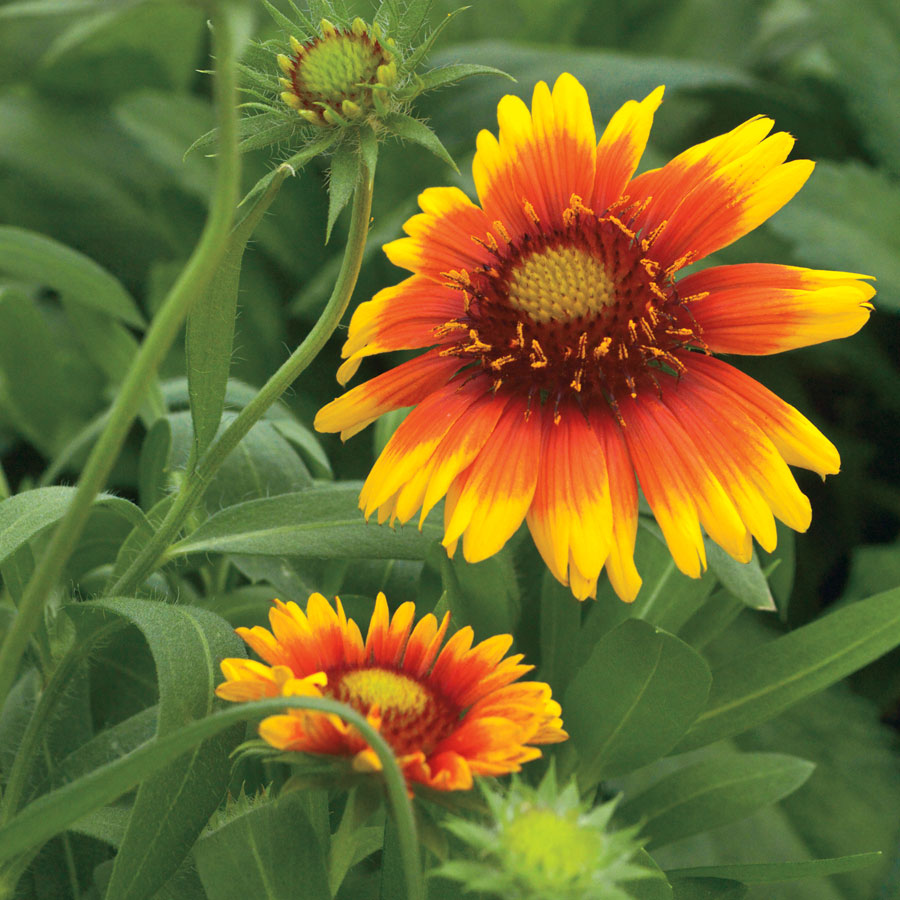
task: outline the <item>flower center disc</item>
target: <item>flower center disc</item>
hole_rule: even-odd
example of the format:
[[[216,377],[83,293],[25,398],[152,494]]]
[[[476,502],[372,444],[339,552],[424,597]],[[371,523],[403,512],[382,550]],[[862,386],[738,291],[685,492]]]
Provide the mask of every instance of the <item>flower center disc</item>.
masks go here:
[[[453,730],[458,720],[458,713],[442,698],[437,696],[420,682],[402,673],[384,668],[372,667],[346,671],[336,677],[330,676],[326,692],[365,715],[375,706],[379,707],[381,718],[381,733],[398,755],[419,751],[426,753]]]
[[[340,699],[359,709],[367,709],[376,704],[381,707],[383,713],[391,712],[401,715],[420,715],[428,704],[430,697],[422,685],[406,676],[389,670],[373,668],[350,671],[342,676],[339,689],[344,696]]]
[[[504,828],[503,841],[509,859],[526,879],[545,877],[555,880],[559,886],[573,880],[596,864],[599,849],[597,840],[591,832],[579,827],[577,823],[557,814],[554,810],[533,808],[525,811]]]
[[[531,254],[514,267],[509,276],[508,298],[511,305],[524,312],[537,322],[548,322],[554,320],[567,320],[599,313],[615,302],[615,287],[601,261],[581,247],[564,246],[547,248]]]
[[[349,34],[338,34],[333,37],[323,39],[311,46],[298,62],[295,80],[298,93],[306,93],[324,101],[339,102],[344,99],[355,99],[360,92],[358,85],[375,82],[378,65],[385,62],[369,41]]]

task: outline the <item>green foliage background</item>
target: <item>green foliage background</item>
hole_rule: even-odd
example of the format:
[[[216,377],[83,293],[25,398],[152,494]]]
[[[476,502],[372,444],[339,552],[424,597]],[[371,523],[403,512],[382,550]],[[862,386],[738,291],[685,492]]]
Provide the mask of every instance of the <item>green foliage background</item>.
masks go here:
[[[431,609],[443,594],[458,624],[472,623],[479,637],[508,630],[561,699],[572,742],[558,753],[559,766],[607,792],[624,791],[621,822],[644,822],[654,860],[666,871],[686,869],[661,898],[737,897],[743,880],[755,900],[889,900],[900,897],[900,658],[895,651],[867,665],[900,642],[900,592],[900,552],[900,90],[900,7],[888,0],[676,0],[666,3],[571,0],[477,0],[447,27],[430,64],[464,61],[497,66],[518,80],[480,78],[428,95],[417,105],[460,166],[460,175],[412,144],[381,147],[369,247],[354,304],[401,277],[379,250],[414,210],[417,192],[433,184],[457,184],[472,193],[469,165],[478,128],[495,128],[496,101],[510,90],[528,99],[534,82],[569,70],[586,85],[599,124],[623,102],[668,85],[642,167],[651,166],[760,112],[797,137],[795,156],[818,160],[812,180],[789,206],[715,261],[771,261],[876,275],[876,310],[868,327],[849,340],[737,364],[809,415],[842,451],[843,472],[823,485],[806,472],[797,477],[813,504],[813,526],[804,537],[781,532],[778,551],[746,570],[711,556],[712,570],[698,583],[680,576],[650,527],[641,529],[639,555],[646,586],[634,607],[622,606],[608,588],[582,609],[544,571],[525,533],[494,559],[475,567],[441,561],[428,533],[375,531],[351,520],[356,486],[399,419],[391,416],[344,445],[308,430],[316,409],[335,396],[341,331],[281,403],[251,433],[206,492],[191,529],[135,600],[101,601],[58,616],[56,597],[0,723],[0,769],[7,777],[26,722],[54,664],[77,636],[85,642],[26,788],[26,799],[73,781],[128,750],[208,713],[216,669],[196,662],[241,652],[227,625],[262,623],[272,595],[303,602],[310,591],[339,592],[356,620],[367,620],[376,591]],[[205,13],[185,3],[0,3],[0,460],[13,497],[0,505],[0,628],[6,626],[49,527],[58,519],[74,482],[144,327],[186,260],[202,226],[213,180],[213,160],[184,150],[213,125]],[[249,806],[203,837],[176,872],[164,871],[176,845],[186,854],[225,793],[283,778],[250,761],[232,772],[227,753],[245,736],[240,724],[201,745],[199,769],[176,762],[115,803],[99,806],[45,846],[18,886],[18,898],[90,897],[227,898],[238,883],[223,875],[253,837],[267,846],[269,871],[291,872],[269,895],[288,898],[296,879],[308,879],[310,897],[330,897],[321,854],[286,854],[279,841],[298,847],[328,839],[329,810],[323,790]],[[336,278],[346,221],[340,220],[325,247],[327,158],[286,182],[244,257],[228,406],[242,407],[314,323]],[[191,443],[183,344],[176,341],[66,574],[78,599],[100,591],[130,529],[176,486]],[[827,879],[755,884],[747,871],[713,874],[697,867],[843,856],[873,850],[885,855],[870,866]],[[384,822],[376,817],[355,846],[359,860],[338,894],[346,898],[388,897],[378,871]],[[244,157],[246,189],[283,157],[266,150]],[[6,227],[30,230],[88,256],[98,269]],[[303,522],[317,527],[273,543],[268,527]],[[428,18],[433,26],[455,7],[449,0],[434,0]],[[640,684],[646,707],[617,706]],[[366,362],[355,383],[397,361]],[[167,809],[162,842],[146,830]],[[435,879],[432,896],[457,896],[447,882]],[[187,793],[172,800],[172,784],[186,779]],[[777,612],[758,612],[772,590]],[[266,36],[270,20],[260,13],[257,34]],[[129,860],[113,868],[113,847]],[[113,618],[129,625],[103,633]],[[371,6],[348,4],[369,19]]]

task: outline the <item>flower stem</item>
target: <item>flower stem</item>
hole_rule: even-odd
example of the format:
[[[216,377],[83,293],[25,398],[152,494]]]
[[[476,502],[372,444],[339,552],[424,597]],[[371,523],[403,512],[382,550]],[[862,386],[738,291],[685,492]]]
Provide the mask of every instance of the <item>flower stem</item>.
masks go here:
[[[230,23],[222,5],[217,4],[213,13],[213,52],[216,59],[215,101],[220,140],[216,181],[208,217],[201,237],[191,257],[153,321],[113,404],[105,427],[87,461],[71,503],[55,531],[22,596],[17,615],[0,648],[0,707],[8,694],[30,637],[39,622],[47,597],[58,581],[87,521],[95,497],[104,485],[156,371],[182,325],[191,302],[208,284],[226,249],[239,188],[240,161],[237,149],[237,111],[235,53]]]
[[[349,233],[340,271],[331,296],[321,316],[294,352],[211,445],[184,481],[176,498],[158,529],[125,571],[108,589],[107,595],[128,595],[165,559],[166,551],[178,535],[188,515],[200,499],[225,460],[254,425],[316,357],[334,332],[349,304],[361,267],[369,226],[374,174],[360,158],[359,180],[355,192]]]

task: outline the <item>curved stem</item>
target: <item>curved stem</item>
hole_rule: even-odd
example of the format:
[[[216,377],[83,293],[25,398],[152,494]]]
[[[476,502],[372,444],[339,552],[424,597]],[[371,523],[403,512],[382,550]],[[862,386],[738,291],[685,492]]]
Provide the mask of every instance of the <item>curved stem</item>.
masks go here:
[[[240,162],[237,147],[237,113],[235,57],[231,30],[227,15],[218,4],[214,13],[213,51],[216,58],[215,95],[220,141],[216,182],[209,213],[202,235],[190,259],[153,321],[113,404],[105,427],[87,461],[71,503],[55,531],[21,598],[17,615],[0,648],[0,707],[8,694],[30,637],[39,622],[47,597],[58,581],[87,521],[94,499],[105,483],[155,372],[181,327],[191,302],[209,282],[225,251],[238,194]]]
[[[176,539],[188,515],[200,499],[224,461],[251,428],[307,367],[324,347],[344,315],[354,290],[363,259],[370,217],[374,175],[360,158],[360,179],[356,189],[348,238],[340,271],[331,296],[321,316],[296,350],[212,444],[186,479],[160,527],[124,572],[108,589],[107,595],[123,595],[132,593],[145,577],[158,567],[171,543]]]
[[[148,742],[122,757],[34,801],[9,823],[0,828],[0,862],[28,852],[61,831],[82,816],[113,801],[149,775],[196,745],[238,722],[284,711],[286,707],[336,714],[355,727],[379,758],[389,801],[396,823],[407,891],[407,900],[424,900],[424,889],[414,815],[405,780],[389,745],[362,715],[346,705],[327,698],[299,697],[284,697],[243,703],[190,723],[176,731]]]

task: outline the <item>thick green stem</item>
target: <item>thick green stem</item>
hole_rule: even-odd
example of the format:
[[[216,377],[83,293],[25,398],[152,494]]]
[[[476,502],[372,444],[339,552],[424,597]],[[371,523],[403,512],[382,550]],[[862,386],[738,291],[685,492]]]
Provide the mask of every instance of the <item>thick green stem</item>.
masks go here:
[[[176,731],[148,742],[117,760],[101,767],[71,783],[39,798],[27,806],[11,822],[0,828],[0,863],[28,853],[87,813],[111,802],[157,770],[196,745],[238,722],[281,712],[287,707],[337,714],[355,728],[379,758],[389,801],[396,825],[408,900],[424,900],[424,886],[414,816],[404,777],[390,747],[362,715],[346,705],[327,698],[285,697],[239,704],[188,724]]]
[[[199,501],[224,461],[253,426],[307,367],[324,347],[344,315],[356,284],[364,253],[370,217],[374,175],[360,158],[360,178],[356,189],[348,238],[340,271],[331,296],[321,316],[296,350],[210,446],[193,471],[189,473],[160,527],[121,576],[108,588],[107,595],[129,595],[164,560],[166,551],[178,535],[188,515]]]
[[[0,500],[5,499],[11,495],[10,487],[4,471],[2,465],[0,465]]]
[[[113,404],[105,428],[89,456],[70,506],[57,528],[21,598],[17,615],[0,648],[0,707],[8,694],[31,635],[39,622],[47,597],[56,585],[88,519],[93,501],[104,485],[156,371],[183,323],[191,302],[208,284],[225,251],[238,196],[240,163],[237,147],[237,111],[235,53],[228,15],[217,8],[214,14],[213,49],[217,62],[215,85],[216,108],[220,139],[216,184],[206,225],[192,256],[153,321]]]

